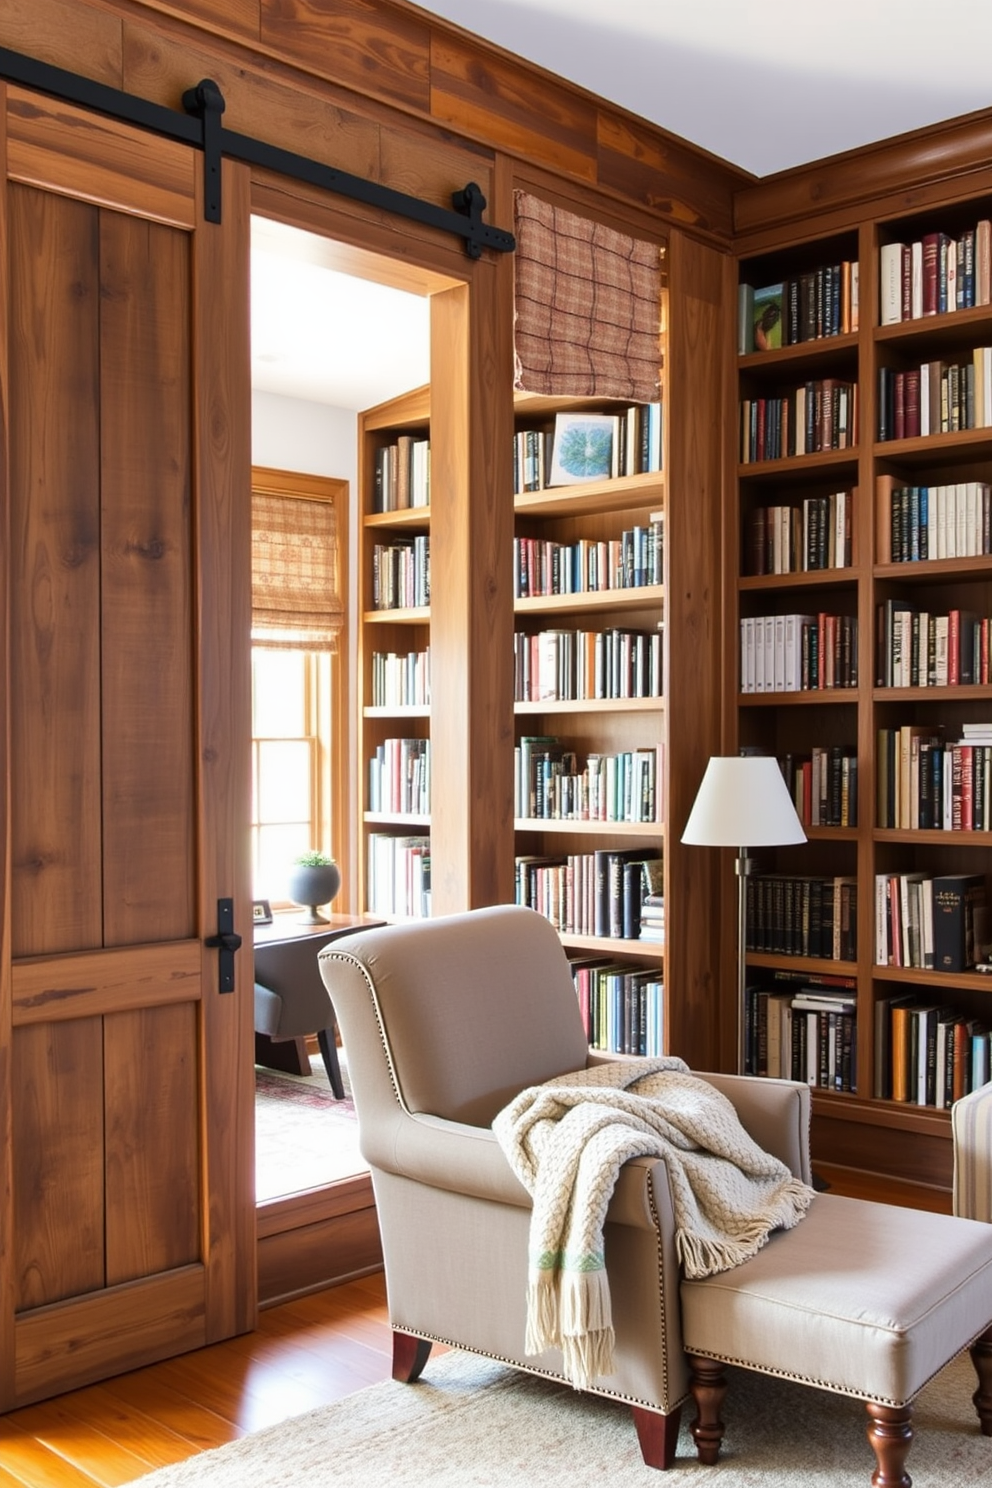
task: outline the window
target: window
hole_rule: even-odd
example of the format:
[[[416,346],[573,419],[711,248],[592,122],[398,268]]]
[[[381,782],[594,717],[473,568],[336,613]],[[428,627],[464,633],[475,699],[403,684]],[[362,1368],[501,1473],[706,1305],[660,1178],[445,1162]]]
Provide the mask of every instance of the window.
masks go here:
[[[287,903],[286,878],[295,857],[313,847],[343,860],[348,834],[343,802],[347,749],[343,718],[345,646],[341,628],[344,605],[338,554],[347,510],[347,482],[256,468],[253,477],[252,792],[251,843],[254,898]],[[320,502],[330,520],[322,522]]]

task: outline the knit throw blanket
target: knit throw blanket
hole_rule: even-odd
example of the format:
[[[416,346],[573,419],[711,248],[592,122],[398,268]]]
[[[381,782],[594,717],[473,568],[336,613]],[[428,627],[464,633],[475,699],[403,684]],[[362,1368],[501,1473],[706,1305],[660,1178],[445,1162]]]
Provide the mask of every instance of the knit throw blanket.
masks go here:
[[[677,1253],[687,1277],[701,1277],[728,1269],[755,1255],[775,1228],[791,1228],[802,1219],[814,1195],[784,1164],[758,1147],[744,1130],[729,1099],[692,1073],[681,1059],[663,1058],[606,1064],[562,1076],[522,1092],[494,1118],[493,1129],[516,1175],[532,1195],[526,1351],[531,1356],[554,1346],[562,1350],[565,1374],[577,1389],[612,1371],[614,1336],[604,1256],[604,1227],[607,1209],[621,1166],[634,1156],[658,1157],[666,1163],[675,1216]]]

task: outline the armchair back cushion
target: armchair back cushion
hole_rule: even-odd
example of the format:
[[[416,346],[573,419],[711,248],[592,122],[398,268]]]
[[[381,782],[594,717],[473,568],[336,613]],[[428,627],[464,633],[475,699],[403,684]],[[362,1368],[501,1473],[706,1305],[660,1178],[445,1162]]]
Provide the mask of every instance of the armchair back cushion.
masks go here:
[[[543,916],[516,906],[499,906],[407,925],[400,936],[381,928],[356,933],[322,952],[320,967],[337,1009],[360,1112],[364,1096],[382,1085],[382,1046],[386,1052],[394,1100],[410,1113],[423,1113],[474,1126],[488,1127],[499,1110],[521,1089],[586,1065],[587,1043],[569,967],[556,932]],[[389,1091],[378,1088],[379,1100],[389,1100]]]

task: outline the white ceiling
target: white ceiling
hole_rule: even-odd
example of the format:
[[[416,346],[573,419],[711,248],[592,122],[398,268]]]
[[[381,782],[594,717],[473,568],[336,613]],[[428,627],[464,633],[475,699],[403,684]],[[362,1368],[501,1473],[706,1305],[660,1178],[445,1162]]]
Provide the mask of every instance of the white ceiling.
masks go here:
[[[992,51],[992,4],[985,0],[682,0],[428,0],[419,7],[454,22],[610,100],[759,176],[992,104],[989,62]]]
[[[992,104],[992,0],[740,0],[531,0],[435,0],[420,7],[446,18],[760,176]],[[254,388],[350,409],[367,408],[429,380],[427,299],[342,275],[325,266],[321,238],[254,218],[252,248],[252,379]]]

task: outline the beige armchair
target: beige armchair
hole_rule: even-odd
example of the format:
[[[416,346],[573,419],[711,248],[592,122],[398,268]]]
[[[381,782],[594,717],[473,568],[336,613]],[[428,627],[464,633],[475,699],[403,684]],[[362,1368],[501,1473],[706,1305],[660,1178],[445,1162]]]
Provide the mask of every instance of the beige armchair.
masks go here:
[[[382,1239],[394,1345],[393,1377],[410,1382],[421,1373],[433,1341],[442,1341],[558,1380],[565,1377],[557,1350],[529,1358],[524,1350],[530,1196],[514,1176],[489,1126],[495,1114],[520,1090],[604,1057],[589,1053],[566,957],[548,920],[529,910],[508,905],[430,921],[358,932],[320,952],[320,969],[342,1028],[359,1119],[362,1152],[372,1171]],[[614,1374],[598,1379],[593,1390],[631,1405],[645,1462],[663,1468],[674,1458],[681,1406],[689,1391],[689,1367],[683,1350],[672,1208],[665,1166],[657,1161],[636,1158],[623,1168],[607,1217],[606,1255],[616,1337]],[[731,1100],[753,1138],[808,1182],[809,1089],[791,1082],[707,1075]]]

